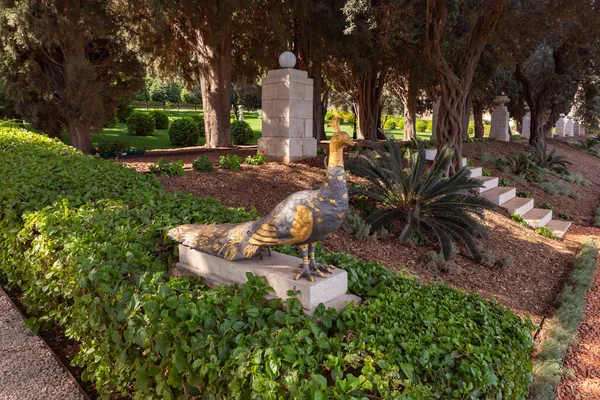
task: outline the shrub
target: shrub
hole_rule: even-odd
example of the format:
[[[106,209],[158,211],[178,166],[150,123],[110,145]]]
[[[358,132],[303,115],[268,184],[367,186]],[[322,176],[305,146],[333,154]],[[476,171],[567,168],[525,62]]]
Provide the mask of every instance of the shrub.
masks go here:
[[[384,124],[384,130],[392,130],[396,129],[396,121],[395,121],[392,119],[388,119]]]
[[[498,186],[501,187],[509,187],[510,185],[510,181],[507,179],[503,178],[499,178],[498,181]]]
[[[199,114],[194,114],[190,117],[195,124],[198,130],[199,137],[205,137],[205,124],[203,116]]]
[[[518,223],[522,226],[526,228],[530,227],[529,226],[522,216],[516,213],[515,213],[510,216],[512,220]]]
[[[113,141],[102,141],[98,143],[98,147],[95,152],[104,158],[119,156],[130,148],[129,144],[123,141],[119,140]]]
[[[491,171],[488,169],[484,167],[483,169],[482,167],[482,176],[487,177],[491,177]]]
[[[198,129],[197,123],[190,118],[184,118],[176,120],[172,122],[168,132],[169,138],[170,143],[174,145],[185,146],[193,146],[197,145],[200,137]]]
[[[154,118],[150,115],[145,113],[137,112],[133,112],[127,121],[128,132],[130,135],[141,136],[150,136],[154,134],[155,127],[155,123]]]
[[[162,158],[159,158],[156,163],[149,165],[149,171],[156,174],[160,174],[160,176],[183,176],[186,174],[183,168],[183,161],[179,160],[171,163],[167,162]]]
[[[491,250],[487,250],[482,254],[482,258],[481,263],[491,269],[496,270],[504,269],[505,268],[513,263],[513,257],[508,253],[504,253],[499,258],[495,253],[495,252]]]
[[[334,116],[338,116],[345,122],[349,124],[354,124],[355,121],[356,123],[356,118],[354,114],[354,113],[346,111],[336,109],[333,111],[334,115]]]
[[[200,279],[169,277],[166,273],[178,248],[165,240],[165,229],[182,223],[237,223],[258,217],[243,210],[224,207],[217,201],[180,193],[166,193],[153,175],[143,175],[123,166],[83,155],[63,144],[35,134],[0,130],[0,177],[0,228],[0,276],[11,287],[19,286],[24,293],[23,300],[36,326],[51,321],[61,325],[80,346],[74,362],[83,368],[83,377],[93,381],[102,398],[120,394],[140,398],[183,398],[197,392],[208,398],[296,398],[402,397],[423,398],[468,398],[475,392],[486,398],[525,398],[531,377],[532,326],[497,303],[441,284],[425,285],[373,263],[369,263],[341,253],[317,255],[320,263],[333,264],[348,271],[349,291],[367,300],[360,306],[350,305],[343,313],[320,306],[311,318],[301,310],[297,299],[289,298],[284,309],[279,301],[262,299],[269,291],[262,279],[251,278],[245,285],[209,287]]]
[[[429,170],[425,170],[425,148],[419,142],[417,152],[413,153],[409,152],[407,165],[404,164],[403,152],[394,140],[388,139],[385,145],[373,145],[373,152],[364,152],[349,161],[349,171],[369,181],[369,187],[358,193],[372,200],[377,206],[376,210],[367,217],[367,222],[372,225],[372,230],[376,230],[387,224],[401,219],[406,223],[399,237],[401,241],[406,241],[414,229],[421,227],[426,228],[435,234],[445,259],[450,259],[452,251],[452,238],[463,244],[471,256],[478,260],[480,254],[474,238],[484,236],[486,230],[475,216],[481,217],[483,208],[495,209],[495,205],[481,197],[467,194],[467,191],[482,186],[479,180],[470,178],[467,168],[462,168],[449,179],[442,176],[451,163],[452,151],[445,148]]]
[[[266,156],[264,155],[264,151],[260,150],[261,151],[257,151],[256,155],[252,156],[247,156],[245,160],[246,165],[247,164],[254,165],[261,165],[265,163],[266,161]]]
[[[516,196],[518,197],[529,198],[533,198],[533,195],[529,192],[521,189],[517,189],[516,192]]]
[[[542,210],[543,209],[553,210],[553,206],[549,203],[547,202],[543,203],[539,206]]]
[[[418,119],[416,123],[416,131],[422,133],[427,131],[428,127],[428,122],[424,120]]]
[[[377,239],[377,234],[371,235],[371,226],[358,214],[354,210],[350,209],[342,225],[342,229],[347,232],[351,234],[355,238],[361,240],[365,240],[370,238]]]
[[[117,126],[117,117],[114,115],[109,115],[108,117],[107,115],[104,125],[105,128],[113,128]]]
[[[594,224],[595,226],[600,227],[600,208],[597,208],[595,212],[594,219]]]
[[[576,199],[579,198],[578,194],[574,192],[572,188],[566,183],[562,181],[555,181],[553,182],[542,182],[534,183],[534,187],[535,186],[543,190],[547,193],[551,195],[565,195]]]
[[[572,163],[564,156],[555,154],[555,148],[549,154],[547,151],[547,145],[545,141],[538,141],[534,147],[530,148],[530,152],[529,156],[533,164],[537,165],[540,168],[546,169],[561,174],[569,174],[568,168]]]
[[[561,213],[559,214],[559,218],[560,218],[566,221],[570,221],[571,219],[570,215],[566,213]]]
[[[234,172],[239,170],[242,161],[240,157],[236,155],[232,154],[228,154],[225,156],[220,156],[219,167],[221,168],[228,169]]]
[[[546,227],[545,226],[543,227],[538,227],[536,230],[537,233],[547,238],[553,239],[556,240],[558,239],[556,235],[550,230]]]
[[[245,121],[234,121],[231,125],[231,133],[232,141],[234,145],[244,145],[251,144],[254,137],[253,132],[249,124]]]
[[[169,129],[169,119],[168,115],[165,111],[159,110],[155,110],[150,113],[150,115],[154,118],[155,122],[155,128],[159,130]]]
[[[128,102],[121,102],[117,107],[116,113],[116,117],[119,123],[127,123],[128,119],[132,115],[134,111],[134,107]]]
[[[208,158],[206,155],[202,155],[197,158],[197,159],[193,161],[192,166],[193,169],[200,172],[210,172],[214,170],[213,164],[212,163]]]
[[[403,130],[404,128],[404,124],[405,122],[404,117],[401,117],[397,119],[397,129]]]

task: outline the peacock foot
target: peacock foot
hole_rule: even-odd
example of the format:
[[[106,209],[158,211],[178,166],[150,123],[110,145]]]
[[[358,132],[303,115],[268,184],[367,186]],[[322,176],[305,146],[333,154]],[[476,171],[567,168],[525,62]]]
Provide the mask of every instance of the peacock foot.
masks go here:
[[[314,271],[320,271],[325,272],[331,274],[335,268],[336,267],[332,265],[317,263],[314,259],[310,261],[309,267]]]
[[[300,278],[304,278],[310,281],[310,282],[314,282],[315,281],[314,276],[318,276],[323,278],[327,277],[321,271],[317,270],[312,270],[307,263],[306,265],[302,265],[302,271],[295,276],[294,280],[299,280]]]

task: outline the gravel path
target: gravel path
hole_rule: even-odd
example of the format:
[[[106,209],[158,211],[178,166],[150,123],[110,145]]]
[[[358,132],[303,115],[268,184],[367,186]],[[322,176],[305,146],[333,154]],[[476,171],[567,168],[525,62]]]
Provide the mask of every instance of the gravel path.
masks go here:
[[[78,387],[71,379],[42,340],[29,329],[24,327],[24,321],[20,313],[14,306],[4,292],[0,288],[0,400],[69,400],[74,399],[81,400],[85,399]]]

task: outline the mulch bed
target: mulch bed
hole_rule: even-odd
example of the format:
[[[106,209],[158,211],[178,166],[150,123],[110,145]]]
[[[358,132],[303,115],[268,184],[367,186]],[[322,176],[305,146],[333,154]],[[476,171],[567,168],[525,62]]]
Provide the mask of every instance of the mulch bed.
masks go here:
[[[600,260],[598,258],[594,284],[588,292],[586,297],[587,303],[583,321],[577,333],[577,343],[571,346],[564,365],[566,369],[570,369],[575,373],[563,380],[557,391],[558,400],[600,399]],[[600,245],[600,228],[589,228],[585,234],[595,236]]]
[[[482,242],[483,250],[492,250],[498,255],[509,253],[514,260],[508,267],[495,271],[475,263],[470,259],[460,255],[455,258],[453,267],[447,272],[439,274],[427,268],[422,256],[434,247],[412,247],[398,243],[394,236],[389,235],[377,241],[360,241],[341,230],[330,236],[322,245],[328,250],[345,252],[370,261],[377,261],[394,270],[405,269],[425,282],[440,280],[463,290],[477,292],[487,298],[494,297],[520,315],[528,315],[537,323],[553,311],[555,297],[568,274],[570,265],[579,242],[578,237],[568,233],[564,241],[556,241],[542,237],[532,230],[523,228],[499,212],[486,212],[486,224],[490,231],[490,238]],[[213,197],[232,207],[256,208],[259,214],[264,215],[271,211],[278,203],[294,192],[317,187],[323,180],[325,160],[324,156],[289,164],[271,163],[262,166],[242,165],[240,171],[216,170],[211,173],[200,173],[191,169],[191,162],[204,153],[216,165],[221,155],[233,153],[243,158],[256,152],[256,147],[239,147],[230,149],[201,149],[172,154],[161,152],[160,156],[169,161],[183,160],[188,173],[185,177],[160,177],[160,181],[167,190],[184,190],[201,197]],[[597,171],[600,166],[600,160],[568,146],[564,140],[549,140],[549,147],[557,146],[557,153],[566,155],[573,163],[572,171],[583,175],[593,183],[587,187],[570,184],[581,197],[577,200],[562,196],[552,196],[526,183],[510,182],[534,194],[536,206],[548,201],[553,205],[555,214],[567,212],[576,223],[588,224],[600,197],[600,177]],[[526,148],[523,142],[487,142],[464,144],[464,155],[473,159],[477,166],[485,166],[492,171],[493,176],[503,177],[503,174],[478,160],[478,155],[485,151],[495,155],[506,155]],[[140,157],[129,157],[120,161],[145,173],[148,163],[155,162],[158,156],[151,153]]]

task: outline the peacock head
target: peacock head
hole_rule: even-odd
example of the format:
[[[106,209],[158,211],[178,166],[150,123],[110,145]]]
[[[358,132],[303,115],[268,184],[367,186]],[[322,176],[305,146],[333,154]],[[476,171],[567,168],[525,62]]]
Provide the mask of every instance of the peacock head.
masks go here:
[[[346,132],[342,131],[337,131],[332,135],[330,142],[330,152],[334,152],[343,149],[345,145],[353,146],[355,143]]]

